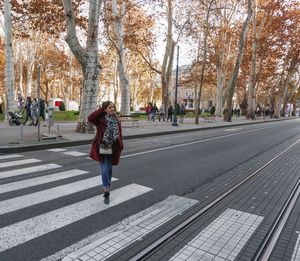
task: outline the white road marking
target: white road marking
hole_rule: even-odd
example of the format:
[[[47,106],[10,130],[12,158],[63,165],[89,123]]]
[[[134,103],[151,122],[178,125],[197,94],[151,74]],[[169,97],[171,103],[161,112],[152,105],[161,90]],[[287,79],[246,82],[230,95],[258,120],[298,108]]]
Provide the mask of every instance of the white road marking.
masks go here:
[[[270,126],[270,127],[261,128],[242,132],[229,134],[211,138],[209,138],[197,141],[189,142],[182,144],[174,145],[162,148],[145,151],[139,153],[135,153],[122,156],[120,157],[122,158],[126,158],[133,157],[141,155],[148,154],[160,151],[169,150],[176,148],[178,148],[192,145],[206,142],[208,141],[217,140],[229,137],[252,132],[259,130],[272,128],[274,126]]]
[[[60,256],[56,255],[47,260],[56,260],[61,259],[62,255],[74,248],[78,250],[66,256],[62,261],[75,260],[80,257],[80,260],[85,260],[86,255],[91,255],[93,251],[98,252],[96,260],[104,260],[106,259],[135,241],[139,240],[155,229],[172,219],[197,203],[197,200],[175,196],[170,196],[163,201],[156,204],[136,214],[131,216],[120,222],[96,234],[100,238],[96,240],[92,240],[95,235],[75,244],[67,249],[60,251]],[[79,248],[79,245],[85,243],[84,247]],[[114,249],[110,248],[112,242],[114,245]],[[101,250],[105,248],[106,253]],[[91,243],[87,244],[89,240]]]
[[[61,152],[66,151],[66,149],[60,148],[56,148],[52,149],[48,149],[47,151],[54,152]]]
[[[0,160],[13,158],[24,157],[23,155],[15,154],[11,154],[9,155],[0,155]]]
[[[80,156],[85,156],[89,154],[75,151],[69,151],[67,152],[62,152],[67,155],[79,157]]]
[[[5,184],[4,185],[0,185],[0,193],[4,193],[13,191],[21,189],[35,186],[39,185],[69,178],[88,173],[87,171],[80,170],[76,169],[72,169],[70,170],[64,171],[47,175],[39,177],[24,180]]]
[[[8,171],[0,172],[0,179],[16,176],[26,174],[42,171],[44,171],[59,168],[62,166],[55,164],[44,164],[46,165],[42,165],[31,167],[25,168],[13,170]]]
[[[95,187],[100,186],[101,182],[101,178],[99,174],[99,176],[87,179],[82,180],[75,182],[41,191],[10,199],[2,201],[0,201],[0,213],[3,214],[22,209],[23,208],[55,199],[75,193],[81,191]],[[113,181],[117,180],[114,177],[112,180]]]
[[[1,252],[33,239],[68,225],[92,215],[141,195],[152,190],[151,188],[135,184],[131,184],[124,187],[111,191],[111,201],[109,205],[105,205],[103,202],[103,195],[99,195],[56,210],[51,211],[47,213],[7,226],[0,229],[0,250]]]
[[[186,261],[207,259],[210,260],[234,260],[262,221],[264,217],[232,209],[228,209],[208,226],[197,236],[172,257],[170,260],[186,260]]]
[[[232,128],[228,129],[223,130],[229,132],[232,131],[236,131],[241,129],[243,128]]]
[[[172,142],[172,140],[173,140],[180,137],[193,136],[199,135],[199,133],[195,132],[190,132],[192,133],[178,134],[173,134],[170,136],[161,136],[159,140],[159,142]],[[146,139],[142,139],[138,138],[140,139],[128,140],[130,141],[125,140],[125,142],[129,142],[131,144],[143,142],[151,142],[150,140]]]
[[[190,136],[194,136],[199,135],[199,132],[196,131],[189,133],[175,134],[163,136],[160,137],[160,140],[171,140],[168,142],[172,142],[172,140],[181,137]],[[138,138],[139,139],[129,140],[125,140],[125,142],[129,142],[130,144],[142,142],[149,142],[149,140],[148,139],[144,139]],[[262,130],[275,127],[276,126],[267,126],[269,127],[258,128],[253,130],[253,131]],[[236,133],[238,134],[242,134],[245,132],[240,132],[242,133]],[[226,127],[225,125],[224,127]],[[241,129],[243,129],[242,127]]]
[[[24,159],[22,160],[12,161],[0,163],[0,168],[4,168],[7,167],[20,165],[34,163],[40,162],[42,160],[34,159]]]

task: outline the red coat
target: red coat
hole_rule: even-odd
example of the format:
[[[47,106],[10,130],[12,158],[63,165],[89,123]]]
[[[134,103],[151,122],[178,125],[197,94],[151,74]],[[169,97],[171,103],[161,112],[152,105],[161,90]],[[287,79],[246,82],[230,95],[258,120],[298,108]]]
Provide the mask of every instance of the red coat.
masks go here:
[[[104,162],[104,158],[103,156],[99,154],[99,144],[104,142],[102,142],[102,141],[105,130],[107,126],[107,121],[105,118],[106,111],[105,113],[104,109],[100,108],[92,113],[88,116],[88,121],[96,126],[97,130],[97,132],[95,138],[93,139],[89,157],[90,156],[93,160],[100,162]],[[119,131],[119,135],[118,140],[116,144],[114,144],[113,151],[112,165],[117,165],[119,162],[121,154],[122,149],[123,151],[122,131],[120,122],[118,120]]]

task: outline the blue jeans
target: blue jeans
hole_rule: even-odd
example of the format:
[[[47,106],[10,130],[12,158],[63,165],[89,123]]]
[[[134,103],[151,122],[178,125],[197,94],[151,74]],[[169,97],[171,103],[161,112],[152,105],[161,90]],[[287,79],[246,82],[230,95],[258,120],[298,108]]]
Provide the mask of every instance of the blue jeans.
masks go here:
[[[104,162],[100,162],[100,164],[101,174],[103,187],[105,191],[108,191],[109,189],[112,177],[112,155],[104,155]]]

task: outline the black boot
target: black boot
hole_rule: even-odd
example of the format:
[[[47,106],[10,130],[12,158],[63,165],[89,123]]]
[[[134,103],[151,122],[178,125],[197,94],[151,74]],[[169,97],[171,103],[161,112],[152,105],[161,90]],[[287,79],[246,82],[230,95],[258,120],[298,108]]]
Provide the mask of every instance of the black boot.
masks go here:
[[[105,204],[109,204],[110,200],[109,199],[110,193],[109,192],[105,192],[103,198],[104,196],[104,202]]]

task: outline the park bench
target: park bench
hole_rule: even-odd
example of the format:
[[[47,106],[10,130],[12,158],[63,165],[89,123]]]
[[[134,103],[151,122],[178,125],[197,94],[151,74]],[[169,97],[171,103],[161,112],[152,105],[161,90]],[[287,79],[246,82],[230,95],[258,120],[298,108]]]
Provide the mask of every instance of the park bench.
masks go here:
[[[132,128],[137,127],[139,127],[139,114],[131,113],[133,114],[127,115],[120,115],[119,118],[120,116],[120,121],[125,123],[126,122],[132,123],[131,126]],[[127,126],[123,126],[121,127],[125,127]]]
[[[216,122],[216,117],[214,116],[205,116],[203,117],[204,121],[209,123],[210,122]]]

